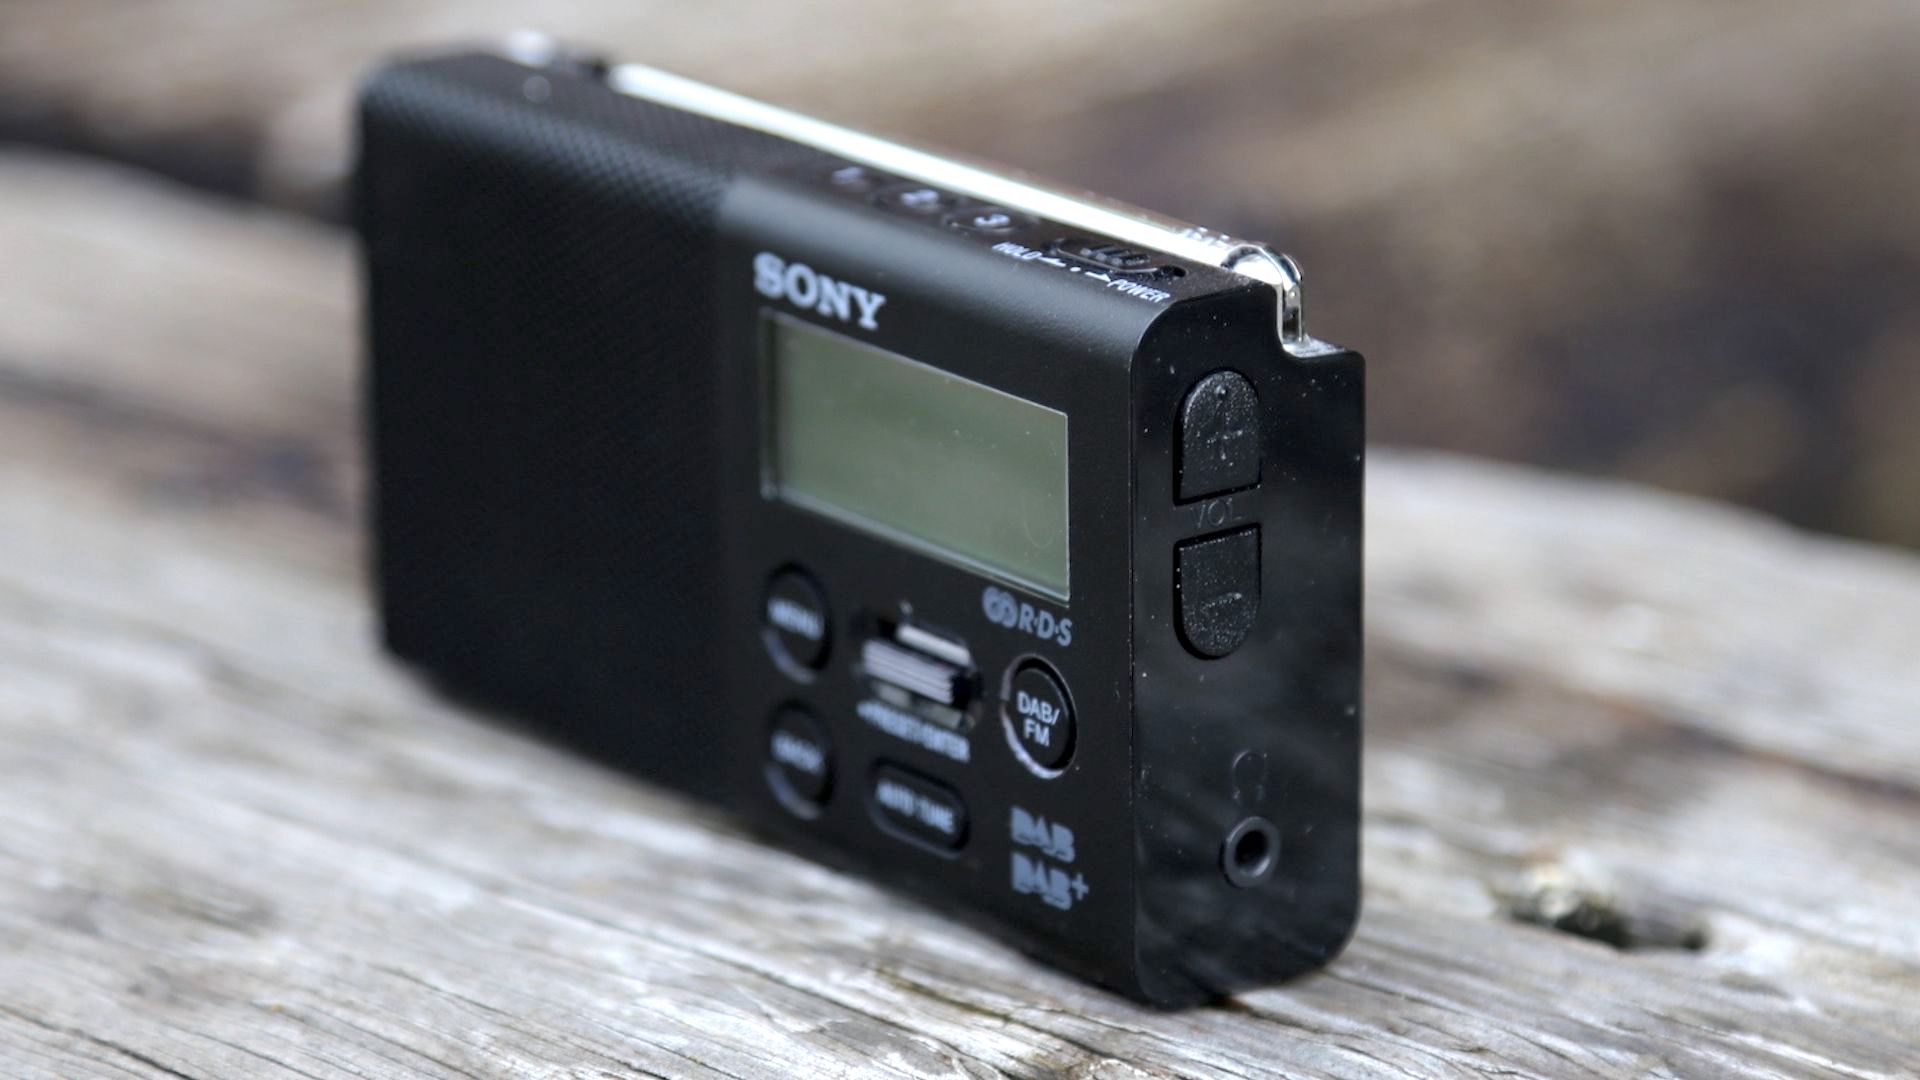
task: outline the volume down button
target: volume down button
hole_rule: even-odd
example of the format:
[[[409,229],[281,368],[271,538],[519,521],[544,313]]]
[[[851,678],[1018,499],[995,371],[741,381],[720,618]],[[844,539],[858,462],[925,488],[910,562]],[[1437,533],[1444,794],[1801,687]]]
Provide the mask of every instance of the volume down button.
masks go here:
[[[1180,636],[1190,651],[1201,658],[1216,659],[1232,653],[1245,641],[1257,620],[1261,599],[1260,527],[1250,527],[1183,542],[1176,547],[1174,575]]]

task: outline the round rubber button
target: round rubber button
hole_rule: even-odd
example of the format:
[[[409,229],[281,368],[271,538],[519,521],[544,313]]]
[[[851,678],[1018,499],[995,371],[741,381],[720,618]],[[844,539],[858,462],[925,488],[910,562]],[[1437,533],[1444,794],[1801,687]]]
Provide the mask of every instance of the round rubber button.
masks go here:
[[[868,194],[880,187],[894,182],[893,178],[857,164],[843,164],[829,169],[825,175],[827,182],[836,189],[856,194]]]
[[[1193,385],[1180,407],[1176,500],[1185,501],[1258,485],[1261,479],[1262,427],[1258,397],[1252,384],[1244,375],[1232,370],[1219,370],[1206,376]]]
[[[1075,726],[1072,705],[1064,684],[1049,666],[1038,660],[1027,660],[1016,669],[1008,686],[1005,718],[1015,744],[1032,764],[1043,770],[1054,771],[1064,768],[1074,750]]]
[[[796,813],[809,815],[825,802],[831,790],[833,775],[832,748],[825,729],[816,718],[797,706],[782,707],[776,714],[769,731],[767,775],[776,795]]]
[[[781,664],[804,672],[817,669],[825,663],[829,647],[831,623],[825,595],[817,584],[801,570],[788,568],[775,573],[765,592],[762,615],[769,649]]]
[[[909,183],[881,189],[873,198],[881,206],[911,214],[924,215],[943,214],[953,209],[960,201],[954,195],[926,185]]]
[[[947,215],[944,221],[949,227],[967,231],[991,234],[1009,233],[1032,224],[1034,219],[1026,215],[997,206],[970,206]]]

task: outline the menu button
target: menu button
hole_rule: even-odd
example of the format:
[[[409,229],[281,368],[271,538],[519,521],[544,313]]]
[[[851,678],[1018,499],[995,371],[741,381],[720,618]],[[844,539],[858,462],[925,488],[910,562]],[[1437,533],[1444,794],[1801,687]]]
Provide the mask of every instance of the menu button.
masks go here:
[[[797,569],[787,568],[773,575],[765,594],[762,614],[768,646],[777,662],[792,675],[805,679],[825,662],[830,638],[830,618],[824,594],[811,578]]]

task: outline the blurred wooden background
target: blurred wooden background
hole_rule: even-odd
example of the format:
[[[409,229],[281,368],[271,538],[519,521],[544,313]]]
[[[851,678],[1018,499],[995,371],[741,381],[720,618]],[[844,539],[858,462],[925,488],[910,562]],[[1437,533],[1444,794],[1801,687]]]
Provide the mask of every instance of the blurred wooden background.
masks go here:
[[[594,0],[548,5],[492,0],[331,4],[165,0],[133,5],[14,0],[0,9],[0,137],[105,154],[220,191],[337,218],[347,157],[346,110],[355,73],[392,46],[482,38],[527,25],[798,107],[1015,164],[1201,222],[1280,242],[1306,264],[1313,326],[1371,355],[1375,437],[1630,478],[1745,503],[1821,529],[1920,547],[1920,134],[1920,5],[1907,0],[1561,3],[1461,0],[1352,0],[1336,5],[1252,2],[910,5],[865,0],[764,4]]]

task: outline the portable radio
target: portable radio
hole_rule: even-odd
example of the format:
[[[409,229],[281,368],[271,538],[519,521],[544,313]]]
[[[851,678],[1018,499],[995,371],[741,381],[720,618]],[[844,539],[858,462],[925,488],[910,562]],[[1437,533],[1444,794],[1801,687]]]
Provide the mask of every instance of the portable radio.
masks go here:
[[[779,841],[983,924],[1030,954],[1162,1007],[1192,1003],[1323,965],[1347,938],[1358,907],[1363,382],[1360,356],[1305,334],[1296,266],[1269,248],[828,124],[640,66],[606,65],[528,37],[500,51],[402,58],[372,74],[362,91],[356,203],[366,282],[375,574],[387,647],[446,686],[630,770],[728,808]]]

